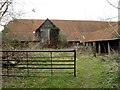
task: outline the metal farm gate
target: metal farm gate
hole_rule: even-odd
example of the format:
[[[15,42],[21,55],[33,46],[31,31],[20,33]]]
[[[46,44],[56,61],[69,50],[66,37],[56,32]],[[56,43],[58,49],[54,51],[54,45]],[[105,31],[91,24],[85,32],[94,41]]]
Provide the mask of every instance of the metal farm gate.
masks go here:
[[[0,51],[1,59],[2,76],[47,76],[58,75],[62,75],[62,73],[66,74],[70,74],[72,73],[76,78],[76,51],[74,50],[43,50],[31,51],[33,50],[24,50],[18,51],[20,50],[17,50],[13,51]]]

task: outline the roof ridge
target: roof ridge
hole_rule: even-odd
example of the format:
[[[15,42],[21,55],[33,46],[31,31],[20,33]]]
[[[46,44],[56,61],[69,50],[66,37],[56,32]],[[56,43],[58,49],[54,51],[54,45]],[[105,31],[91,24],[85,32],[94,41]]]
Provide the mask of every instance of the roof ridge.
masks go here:
[[[106,22],[107,24],[108,21],[103,21],[91,20],[70,20],[58,19],[48,19],[51,21],[70,21],[83,22]],[[27,21],[31,20],[29,21],[33,20],[38,21],[44,20],[45,21],[47,19],[14,19],[17,20],[29,20]],[[119,21],[109,21],[111,23],[117,23]]]

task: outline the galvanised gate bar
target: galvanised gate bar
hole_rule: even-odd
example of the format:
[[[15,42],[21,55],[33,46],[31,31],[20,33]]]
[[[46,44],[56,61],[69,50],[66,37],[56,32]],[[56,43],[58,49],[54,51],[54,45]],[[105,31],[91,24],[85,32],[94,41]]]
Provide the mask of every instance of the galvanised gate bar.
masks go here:
[[[1,50],[3,51],[0,51],[1,58],[2,72],[2,76],[42,76],[51,75],[49,76],[57,75],[58,72],[58,75],[62,75],[63,72],[66,76],[66,74],[70,74],[72,73],[76,78],[76,51],[74,50],[21,50],[7,51]]]

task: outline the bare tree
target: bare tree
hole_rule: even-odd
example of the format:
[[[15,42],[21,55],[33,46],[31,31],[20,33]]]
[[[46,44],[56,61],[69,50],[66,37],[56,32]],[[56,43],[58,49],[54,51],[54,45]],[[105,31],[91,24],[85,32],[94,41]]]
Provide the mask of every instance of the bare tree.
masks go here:
[[[13,0],[1,0],[0,3],[0,25],[2,25],[3,20],[4,22],[5,16],[6,18],[9,14],[10,15],[9,7],[10,8],[11,7]]]
[[[2,26],[6,25],[9,21],[20,18],[23,14],[25,14],[27,13],[23,13],[22,9],[20,12],[20,10],[16,10],[16,6],[23,6],[19,3],[18,3],[14,0],[0,0],[0,25]]]
[[[1,1],[0,4],[1,4],[0,11],[0,21],[2,18],[5,14],[6,13],[8,12],[8,9],[12,3],[12,0],[4,0],[6,1]]]
[[[4,45],[6,49],[9,49],[9,46],[11,49],[11,42],[15,39],[11,36],[7,35],[8,34],[8,30],[5,28],[4,27],[8,22],[17,18],[17,16],[21,15],[14,10],[14,6],[15,4],[13,3],[16,3],[12,1],[14,0],[1,0],[0,3],[0,29],[2,27],[5,29],[1,32],[2,34],[2,38],[1,42],[2,40],[2,45],[1,45],[3,49]]]
[[[120,0],[118,0],[114,1],[118,4],[116,5],[111,2],[109,1],[111,0],[105,0],[109,3],[108,4],[117,9],[118,9],[118,30],[116,31],[114,27],[109,23],[110,27],[111,26],[118,36],[116,37],[120,38]]]

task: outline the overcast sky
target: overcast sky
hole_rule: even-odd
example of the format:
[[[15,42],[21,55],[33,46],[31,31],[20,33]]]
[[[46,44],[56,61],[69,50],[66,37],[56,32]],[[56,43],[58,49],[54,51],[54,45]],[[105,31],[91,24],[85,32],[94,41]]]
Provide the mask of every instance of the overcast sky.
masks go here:
[[[25,14],[21,14],[20,18],[25,19],[44,19],[48,18],[51,19],[74,20],[92,20],[101,21],[105,20],[110,21],[116,21],[118,20],[117,15],[118,17],[118,9],[115,8],[111,5],[105,0],[14,0],[13,8],[14,12],[20,13],[24,13]],[[113,4],[113,5],[118,6],[118,1],[120,0],[107,0]],[[0,30],[2,30],[4,29],[0,27]],[[108,19],[111,18],[113,19]]]
[[[108,18],[117,17],[118,15],[118,10],[112,6],[105,0],[15,0],[15,2],[20,3],[15,5],[16,11],[21,11],[25,13],[21,18],[28,19],[47,19],[45,18],[53,19],[57,19],[74,20],[102,20]],[[108,0],[112,3],[117,6],[118,0]],[[116,18],[115,18],[111,20],[113,20],[113,21],[118,19]]]

